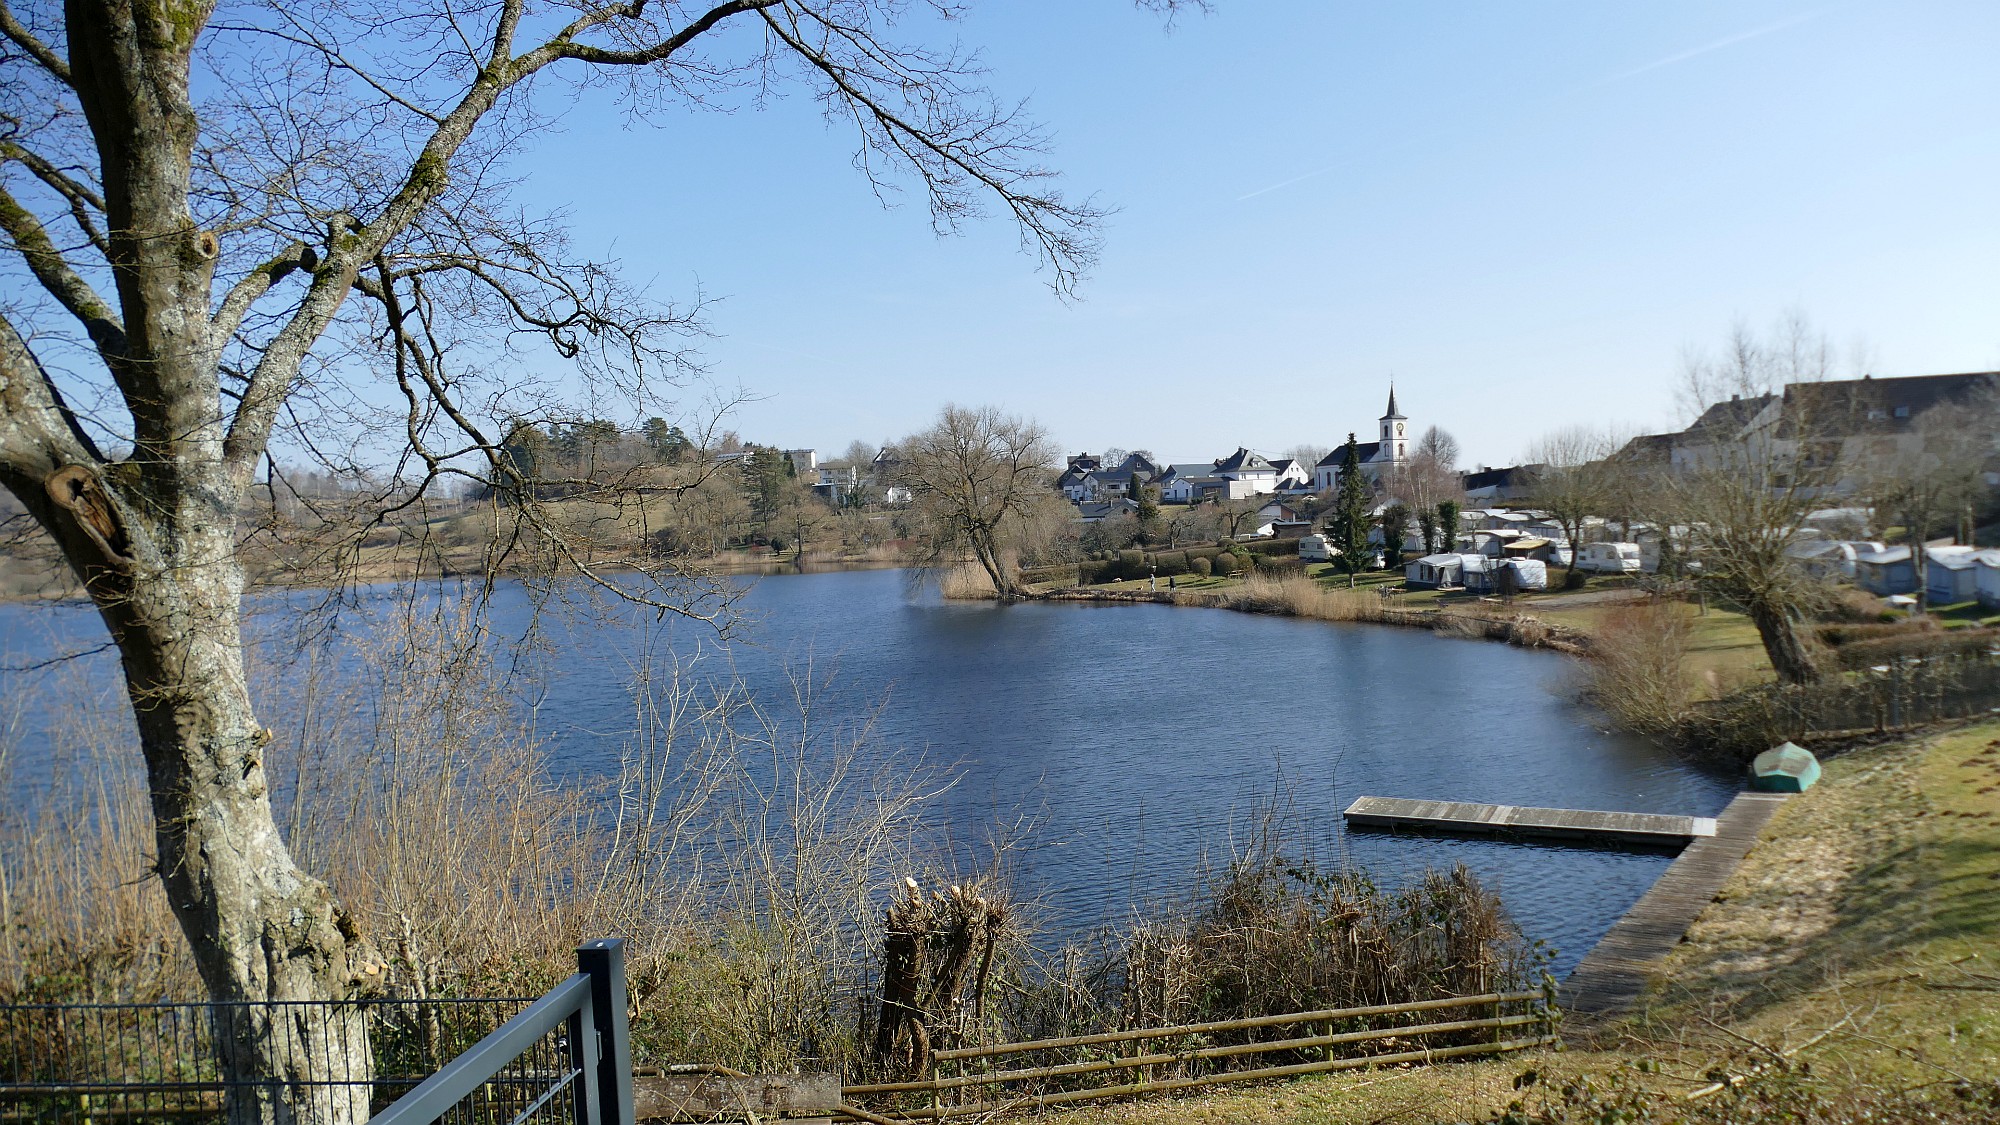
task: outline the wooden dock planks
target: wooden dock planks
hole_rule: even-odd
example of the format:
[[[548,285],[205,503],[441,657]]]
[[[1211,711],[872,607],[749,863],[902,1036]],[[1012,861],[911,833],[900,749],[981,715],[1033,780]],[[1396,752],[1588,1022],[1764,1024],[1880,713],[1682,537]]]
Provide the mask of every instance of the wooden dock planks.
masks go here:
[[[1744,792],[1735,797],[1717,820],[1714,834],[1691,842],[1649,891],[1613,926],[1562,984],[1560,1007],[1584,1018],[1607,1016],[1631,1005],[1643,993],[1653,965],[1676,945],[1702,910],[1711,902],[1754,845],[1760,833],[1786,800],[1785,794]]]
[[[1360,827],[1485,834],[1509,834],[1675,846],[1715,835],[1718,821],[1710,818],[1659,814],[1563,809],[1363,796],[1354,801],[1343,813],[1349,824]]]

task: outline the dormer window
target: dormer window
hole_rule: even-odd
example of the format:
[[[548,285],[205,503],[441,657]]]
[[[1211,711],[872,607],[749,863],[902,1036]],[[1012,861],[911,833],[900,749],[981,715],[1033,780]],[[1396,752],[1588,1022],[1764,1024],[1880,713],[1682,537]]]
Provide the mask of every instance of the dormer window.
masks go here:
[[[1909,405],[1900,405],[1894,408],[1894,416],[1899,419],[1906,419],[1910,417],[1911,411]]]

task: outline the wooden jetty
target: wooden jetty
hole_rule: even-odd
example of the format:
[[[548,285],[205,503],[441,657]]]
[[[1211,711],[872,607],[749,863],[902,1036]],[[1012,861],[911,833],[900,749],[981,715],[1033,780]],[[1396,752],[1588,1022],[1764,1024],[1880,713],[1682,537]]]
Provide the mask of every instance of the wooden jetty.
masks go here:
[[[1675,847],[1717,835],[1716,818],[1642,813],[1563,809],[1363,796],[1354,801],[1343,813],[1349,825],[1361,827],[1459,833],[1519,835]]]
[[[1586,1021],[1619,1012],[1641,997],[1654,964],[1677,944],[1700,912],[1709,904],[1754,845],[1760,833],[1787,799],[1785,794],[1745,792],[1736,796],[1717,819],[1715,832],[1688,845],[1654,885],[1595,946],[1562,985],[1559,1006]]]

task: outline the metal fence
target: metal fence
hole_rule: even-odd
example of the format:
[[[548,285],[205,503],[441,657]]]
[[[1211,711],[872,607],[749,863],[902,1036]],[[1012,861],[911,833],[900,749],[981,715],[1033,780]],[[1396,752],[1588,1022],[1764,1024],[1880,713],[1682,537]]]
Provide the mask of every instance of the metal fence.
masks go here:
[[[591,1023],[594,1008],[577,997],[601,987],[608,1002],[614,979],[619,1032],[624,1016],[622,950],[616,942],[593,942],[579,950],[579,963],[591,965],[542,998],[373,999],[346,1003],[302,1002],[0,1005],[0,1124],[60,1122],[90,1125],[204,1125],[226,1121],[230,1105],[246,1099],[295,1107],[336,1102],[358,1113],[381,1114],[505,1031],[514,1049],[505,1057],[483,1055],[492,1066],[483,1081],[424,1120],[467,1125],[533,1121],[599,1123],[602,1115],[586,1116],[577,1096],[577,1059],[614,1053],[597,1047],[603,1029]],[[249,1043],[275,1036],[316,1065],[285,1077],[260,1073],[240,1062]],[[366,1054],[337,1049],[336,1038],[365,1031]],[[523,1034],[524,1018],[538,1026],[534,1035]],[[541,1018],[556,1007],[563,1011],[553,1022]]]

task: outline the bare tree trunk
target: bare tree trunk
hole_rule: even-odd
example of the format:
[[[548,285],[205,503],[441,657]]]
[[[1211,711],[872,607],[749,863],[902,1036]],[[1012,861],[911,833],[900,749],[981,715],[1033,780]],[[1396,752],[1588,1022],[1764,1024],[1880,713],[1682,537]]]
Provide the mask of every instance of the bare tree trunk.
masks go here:
[[[1782,607],[1759,602],[1748,607],[1750,617],[1758,631],[1771,665],[1781,681],[1794,684],[1807,684],[1819,681],[1824,675],[1817,658],[1791,615]]]
[[[92,592],[119,647],[150,782],[161,880],[213,1001],[250,1004],[216,1009],[218,1059],[233,1086],[227,1108],[231,1125],[349,1125],[367,1120],[372,1064],[365,1022],[358,1009],[328,1003],[352,999],[381,980],[381,963],[324,885],[297,868],[275,824],[262,755],[272,736],[254,716],[247,689],[238,609],[243,579],[233,554],[233,520],[223,518],[184,534],[159,536],[182,563],[157,568],[133,566],[124,576],[99,575]]]

